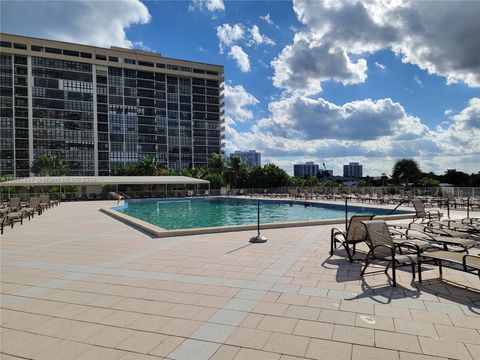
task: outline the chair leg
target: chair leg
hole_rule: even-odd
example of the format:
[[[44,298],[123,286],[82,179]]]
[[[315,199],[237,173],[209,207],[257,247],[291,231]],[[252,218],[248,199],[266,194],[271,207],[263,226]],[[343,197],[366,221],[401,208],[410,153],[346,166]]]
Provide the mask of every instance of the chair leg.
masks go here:
[[[392,273],[393,283],[393,287],[396,287],[396,270],[395,261],[392,261]]]
[[[443,275],[442,268],[442,263],[440,259],[439,261],[439,265],[438,263],[439,269],[439,273],[441,279]]]
[[[331,256],[333,255],[334,249],[334,239],[332,236],[331,240],[330,255]]]
[[[412,279],[415,280],[415,263],[413,262],[411,263],[412,273]]]
[[[418,261],[417,266],[418,264],[418,273],[419,283],[422,283],[421,267],[421,261]]]
[[[370,254],[367,255],[367,256],[363,270],[361,272],[361,276],[363,276],[366,270],[370,263]]]

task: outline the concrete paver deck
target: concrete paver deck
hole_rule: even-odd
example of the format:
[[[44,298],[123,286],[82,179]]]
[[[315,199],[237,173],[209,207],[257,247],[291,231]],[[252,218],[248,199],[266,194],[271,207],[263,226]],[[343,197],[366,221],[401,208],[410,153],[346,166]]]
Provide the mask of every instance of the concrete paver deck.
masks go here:
[[[328,255],[331,225],[266,230],[262,232],[269,240],[266,244],[248,244],[252,231],[154,239],[100,212],[99,208],[115,204],[111,202],[64,203],[25,223],[6,230],[0,241],[1,259],[0,359],[28,358],[35,359],[174,359],[178,360],[331,359],[477,359],[480,340],[480,279],[476,276],[445,268],[443,279],[439,279],[438,269],[432,264],[423,264],[423,283],[412,282],[409,266],[398,270],[396,288],[392,288],[389,278],[382,273],[360,277],[361,262],[349,263],[343,251],[337,251],[332,258]],[[480,253],[478,245],[471,253]]]

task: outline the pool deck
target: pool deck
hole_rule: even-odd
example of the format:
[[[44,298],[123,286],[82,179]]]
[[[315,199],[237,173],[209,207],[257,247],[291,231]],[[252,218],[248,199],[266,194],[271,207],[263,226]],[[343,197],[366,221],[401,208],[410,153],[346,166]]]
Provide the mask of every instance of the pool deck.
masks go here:
[[[0,239],[1,320],[0,359],[48,359],[71,360],[91,359],[262,360],[336,359],[355,360],[367,359],[426,360],[443,359],[480,360],[480,279],[476,276],[445,268],[443,280],[439,279],[438,268],[427,263],[423,267],[423,283],[412,282],[409,266],[397,271],[397,288],[390,287],[389,278],[382,273],[360,277],[360,263],[349,264],[343,251],[328,256],[331,225],[262,230],[269,242],[250,245],[247,240],[256,233],[249,231],[162,238],[153,238],[101,212],[101,208],[114,206],[115,202],[98,202],[64,203],[13,229],[7,228]],[[463,217],[466,211],[452,211],[452,217]],[[479,246],[470,253],[480,253]]]

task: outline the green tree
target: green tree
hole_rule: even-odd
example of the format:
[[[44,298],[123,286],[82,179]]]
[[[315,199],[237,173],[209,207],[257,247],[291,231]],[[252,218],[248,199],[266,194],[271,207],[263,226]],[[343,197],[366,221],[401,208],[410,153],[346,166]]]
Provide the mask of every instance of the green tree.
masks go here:
[[[437,187],[441,184],[440,183],[437,179],[430,177],[422,177],[424,178],[420,179],[419,184],[420,186],[429,187]]]
[[[217,189],[223,186],[224,185],[224,181],[223,177],[219,174],[215,173],[207,173],[203,179],[210,181],[210,187],[213,189]]]
[[[213,173],[218,174],[223,177],[225,170],[225,163],[221,155],[213,153],[208,160],[207,166],[209,173]]]
[[[417,162],[412,159],[401,159],[396,162],[393,167],[392,177],[396,183],[400,183],[400,182],[408,184],[410,182],[417,183],[420,178],[422,174],[419,167]]]
[[[58,176],[65,175],[69,169],[67,164],[58,157],[58,155],[39,155],[33,160],[31,167],[31,171],[37,176]]]
[[[305,186],[305,180],[299,177],[293,176],[294,177],[290,177],[289,180],[288,185],[291,186],[297,187],[301,187]]]
[[[313,176],[308,176],[305,180],[305,186],[312,187],[318,186],[319,184],[319,182],[317,178]]]
[[[248,176],[248,170],[244,162],[238,157],[230,157],[230,158],[227,162],[224,174],[225,182],[233,188],[241,188],[245,186]]]
[[[463,172],[459,171],[455,169],[448,169],[445,173],[444,178],[445,182],[449,183],[456,186],[464,186],[469,185],[469,175]]]
[[[263,166],[264,175],[266,178],[266,187],[273,188],[287,186],[289,180],[289,176],[284,170],[280,168],[274,164],[270,163]]]
[[[137,175],[142,176],[154,176],[157,170],[156,158],[148,156],[144,156],[140,162],[136,164],[136,171]]]

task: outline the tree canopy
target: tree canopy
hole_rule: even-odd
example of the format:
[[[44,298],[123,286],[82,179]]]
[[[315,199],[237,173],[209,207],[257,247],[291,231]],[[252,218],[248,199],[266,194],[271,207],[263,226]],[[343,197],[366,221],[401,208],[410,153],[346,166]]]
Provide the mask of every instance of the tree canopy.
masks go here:
[[[396,162],[393,167],[392,176],[393,180],[397,183],[404,183],[408,185],[408,183],[412,183],[416,184],[422,175],[422,173],[417,162],[412,159],[401,159]]]
[[[31,167],[31,171],[37,176],[59,176],[64,175],[68,172],[69,168],[67,164],[58,157],[58,155],[39,155],[33,160]]]

